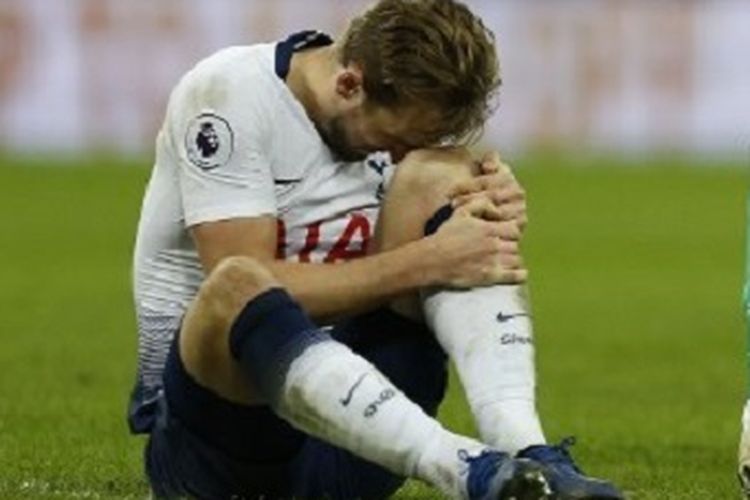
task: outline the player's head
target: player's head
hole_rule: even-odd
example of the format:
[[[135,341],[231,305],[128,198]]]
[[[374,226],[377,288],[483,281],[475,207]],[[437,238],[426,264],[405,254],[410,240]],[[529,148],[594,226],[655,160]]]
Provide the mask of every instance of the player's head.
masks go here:
[[[460,142],[466,142],[477,135],[492,110],[493,98],[500,83],[498,61],[493,34],[465,5],[453,0],[381,0],[371,8],[351,21],[337,46],[339,68],[335,79],[336,111],[319,125],[325,138],[342,156],[353,159],[375,150],[389,150],[396,158],[410,150],[435,145],[447,138]]]

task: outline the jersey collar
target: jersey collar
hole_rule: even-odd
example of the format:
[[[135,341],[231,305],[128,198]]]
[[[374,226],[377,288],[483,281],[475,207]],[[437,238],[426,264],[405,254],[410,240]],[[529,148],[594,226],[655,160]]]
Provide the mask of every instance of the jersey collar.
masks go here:
[[[333,44],[333,40],[328,34],[313,30],[309,30],[293,34],[283,41],[277,43],[275,53],[275,72],[280,79],[285,80],[289,72],[292,57],[295,52],[309,48],[320,47]]]

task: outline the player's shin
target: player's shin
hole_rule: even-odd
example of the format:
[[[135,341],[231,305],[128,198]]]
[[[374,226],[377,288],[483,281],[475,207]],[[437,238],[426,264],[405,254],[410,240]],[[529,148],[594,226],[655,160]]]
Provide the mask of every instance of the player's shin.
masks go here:
[[[545,440],[535,406],[535,376],[532,325],[524,287],[520,285],[497,285],[467,290],[434,290],[425,293],[423,299],[424,312],[429,325],[456,366],[483,441],[500,450],[513,453],[532,445],[543,444]]]
[[[400,475],[414,477],[427,481],[451,496],[465,496],[462,475],[466,467],[460,457],[475,454],[485,448],[484,444],[448,432],[397,389],[370,363],[316,329],[300,308],[281,289],[271,289],[250,302],[242,312],[233,326],[230,339],[232,355],[260,387],[276,412],[297,428],[355,453]]]

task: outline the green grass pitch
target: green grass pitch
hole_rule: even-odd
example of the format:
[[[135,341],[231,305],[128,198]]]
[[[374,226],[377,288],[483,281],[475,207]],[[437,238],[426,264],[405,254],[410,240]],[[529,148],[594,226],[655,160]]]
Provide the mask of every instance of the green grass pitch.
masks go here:
[[[629,167],[607,158],[589,159],[584,167],[574,158],[528,157],[518,161],[520,176],[529,194],[530,220],[525,249],[530,269],[537,337],[540,410],[550,439],[577,434],[576,458],[588,472],[615,480],[635,499],[738,499],[734,471],[735,451],[745,384],[743,331],[740,302],[743,261],[745,172],[735,164],[702,169],[663,159]],[[130,292],[130,254],[141,195],[149,172],[143,164],[98,160],[61,166],[51,161],[13,161],[6,158],[0,165],[0,283],[0,498],[144,498],[148,493],[141,474],[142,439],[128,436],[124,421],[125,405],[135,366],[135,331]],[[471,420],[455,379],[441,416],[450,428],[473,433]],[[410,481],[399,493],[400,498],[435,498],[427,487]]]

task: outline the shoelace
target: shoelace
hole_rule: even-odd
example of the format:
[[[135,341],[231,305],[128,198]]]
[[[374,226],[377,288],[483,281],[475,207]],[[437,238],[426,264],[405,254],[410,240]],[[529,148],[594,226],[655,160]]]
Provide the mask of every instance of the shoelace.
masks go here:
[[[576,472],[583,475],[583,471],[575,464],[569,449],[576,444],[576,438],[573,436],[569,436],[561,440],[560,444],[540,447],[536,451],[536,455],[546,462],[567,466],[571,468]]]
[[[467,484],[468,493],[470,498],[478,498],[484,495],[487,487],[503,461],[503,454],[496,451],[484,450],[478,455],[474,456],[470,456],[466,450],[458,450],[458,458],[465,463],[471,468],[471,476]]]

